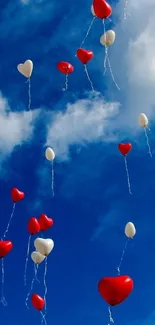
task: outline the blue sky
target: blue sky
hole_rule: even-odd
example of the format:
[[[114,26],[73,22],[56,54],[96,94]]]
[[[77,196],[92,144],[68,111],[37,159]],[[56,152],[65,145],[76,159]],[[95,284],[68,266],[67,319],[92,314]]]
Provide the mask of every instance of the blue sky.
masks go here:
[[[155,287],[154,236],[155,227],[154,216],[154,158],[149,157],[144,133],[137,123],[139,113],[143,112],[148,116],[150,123],[149,137],[152,151],[155,155],[154,121],[155,49],[154,30],[155,26],[154,15],[155,5],[153,0],[141,3],[130,0],[128,4],[129,18],[123,22],[123,11],[125,2],[121,0],[116,3],[109,2],[113,8],[112,20],[106,22],[106,29],[113,28],[116,33],[116,41],[109,50],[109,56],[115,78],[121,89],[119,92],[112,81],[109,72],[103,77],[104,48],[100,44],[99,39],[104,31],[102,21],[96,19],[84,48],[94,51],[94,58],[87,66],[96,91],[95,95],[90,92],[90,86],[84,72],[84,66],[75,58],[75,53],[83,39],[92,18],[90,10],[91,1],[62,1],[50,0],[20,2],[20,0],[7,2],[2,0],[0,12],[0,42],[1,46],[0,83],[0,191],[1,195],[0,218],[1,234],[5,230],[12,208],[10,193],[12,187],[16,187],[25,192],[25,199],[17,205],[13,220],[7,238],[13,241],[14,249],[5,259],[5,294],[8,304],[6,308],[0,304],[0,314],[3,325],[25,325],[31,323],[40,324],[40,315],[31,306],[28,312],[25,306],[25,300],[28,289],[24,287],[23,276],[28,237],[27,224],[30,217],[45,213],[53,218],[55,223],[52,229],[47,231],[45,236],[50,237],[55,241],[55,247],[48,259],[48,268],[47,323],[56,325],[65,324],[83,325],[88,324],[108,324],[107,306],[97,292],[98,281],[105,276],[114,276],[125,243],[124,226],[129,221],[133,221],[137,229],[136,238],[129,244],[122,266],[122,273],[131,276],[135,283],[134,291],[127,301],[113,309],[113,315],[116,323],[124,325],[137,324],[153,324],[155,317],[154,292]],[[17,72],[17,65],[30,58],[35,63],[31,80],[33,120],[31,125],[27,110],[28,100],[27,85],[24,78]],[[117,150],[117,144],[124,141],[131,142],[134,147],[127,158],[133,195],[129,195],[127,185],[123,158]],[[59,73],[56,66],[59,61],[70,61],[76,70],[69,77],[69,92],[61,92],[64,85],[64,76]],[[57,156],[54,163],[55,179],[55,198],[51,194],[51,168],[44,156],[46,145],[52,146]],[[33,262],[29,260],[27,278],[30,286],[33,270]],[[34,291],[43,296],[44,290],[42,283],[35,285]],[[42,263],[38,276],[42,281],[44,268]],[[31,252],[34,249],[32,240]]]

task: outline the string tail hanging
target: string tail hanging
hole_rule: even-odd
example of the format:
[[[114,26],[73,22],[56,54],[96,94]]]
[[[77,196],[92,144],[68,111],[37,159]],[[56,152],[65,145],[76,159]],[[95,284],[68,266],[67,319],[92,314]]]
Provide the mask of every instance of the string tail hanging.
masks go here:
[[[111,306],[109,305],[108,309],[109,317],[109,321],[108,325],[114,324],[114,320],[112,314]]]

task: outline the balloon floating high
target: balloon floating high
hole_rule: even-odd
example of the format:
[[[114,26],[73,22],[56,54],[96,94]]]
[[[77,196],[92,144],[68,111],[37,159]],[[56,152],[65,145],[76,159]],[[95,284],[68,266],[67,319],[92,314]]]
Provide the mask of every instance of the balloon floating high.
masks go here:
[[[26,286],[27,280],[26,281],[27,268],[29,256],[30,247],[31,239],[32,236],[38,234],[40,231],[40,225],[38,221],[35,217],[31,217],[33,218],[30,218],[28,222],[28,226],[27,226],[29,234],[30,234],[28,240],[27,252],[25,264],[24,281],[25,286]]]
[[[103,278],[99,281],[98,285],[98,289],[100,294],[105,301],[111,306],[115,306],[123,302],[131,293],[133,289],[134,285],[133,280],[128,276],[123,275],[125,276],[107,277]]]
[[[8,240],[6,241],[4,241],[0,240],[0,258],[3,258],[12,250],[13,246],[12,242]]]
[[[79,48],[77,51],[77,56],[79,60],[80,60],[82,64],[84,64],[85,73],[86,73],[88,80],[89,81],[93,92],[95,91],[93,86],[92,82],[88,73],[87,67],[87,63],[94,57],[94,53],[92,51],[83,49],[84,48]]]
[[[106,19],[110,17],[112,13],[112,9],[110,5],[104,0],[94,0],[93,3],[93,7],[95,15],[99,18],[103,20],[104,19]]]
[[[123,249],[121,257],[120,262],[117,268],[118,275],[120,275],[120,271],[121,267],[124,257],[127,247],[128,244],[130,239],[133,239],[134,235],[135,237],[136,231],[134,224],[132,222],[128,222],[125,227],[125,230],[124,231],[127,238],[126,243],[125,241],[124,249]]]
[[[108,64],[108,65],[110,72],[112,78],[115,84],[119,91],[120,89],[114,77],[110,61],[108,54],[108,47],[112,45],[114,43],[115,39],[115,32],[112,30],[107,30],[109,31],[105,31],[103,35],[100,37],[100,41],[101,45],[103,45],[105,47],[105,51],[104,66],[104,75],[105,75],[107,68],[107,62]],[[105,25],[104,28],[105,30]]]
[[[152,158],[152,154],[149,142],[147,131],[146,129],[148,129],[149,131],[148,124],[149,122],[147,116],[143,113],[142,112],[139,116],[138,121],[139,124],[144,130],[145,135],[148,148],[150,157]]]
[[[54,197],[54,170],[53,163],[55,158],[55,154],[52,148],[48,147],[47,147],[45,151],[45,155],[46,159],[52,163],[52,193]]]
[[[39,281],[37,277],[38,269],[39,265],[44,261],[46,257],[37,251],[33,251],[31,254],[31,258],[34,263],[34,275],[32,279],[30,289],[26,297],[25,304],[28,309],[29,309],[28,304],[28,302],[30,295],[32,292],[35,280],[36,281],[40,282]]]
[[[45,305],[45,303],[44,298],[43,298],[39,295],[35,293],[35,295],[34,293],[31,297],[31,301],[32,305],[35,309],[39,311],[42,317],[42,321],[44,321],[45,325],[47,325],[46,321],[45,316],[42,311]]]
[[[0,240],[0,251],[1,267],[2,272],[1,285],[1,300],[0,298],[1,303],[5,306],[7,306],[7,302],[4,295],[4,260],[3,260],[5,256],[9,254],[13,247],[12,241],[6,240],[7,241]]]
[[[44,286],[45,290],[44,293],[45,309],[45,314],[46,312],[46,301],[47,287],[46,282],[47,268],[47,256],[50,254],[54,247],[54,242],[53,240],[49,238],[47,239],[42,238],[38,238],[34,241],[34,245],[37,251],[41,254],[46,257],[45,259],[45,263],[44,278]]]
[[[72,73],[74,71],[74,67],[68,62],[62,61],[58,63],[57,66],[58,70],[62,73],[66,75],[65,86],[66,87],[61,90],[66,91],[68,88],[68,75]]]
[[[128,153],[129,153],[132,148],[132,147],[131,143],[121,143],[118,145],[118,149],[123,156],[124,156],[125,166],[127,176],[127,180],[128,184],[129,193],[132,194],[131,189],[129,174],[128,170],[127,161],[126,157]]]
[[[43,214],[41,214],[38,219],[39,225],[40,225],[40,229],[41,231],[45,231],[52,227],[54,222],[52,218],[47,217],[47,215]]]
[[[24,192],[22,192],[16,188],[12,188],[11,193],[11,197],[13,202],[13,206],[11,215],[8,222],[6,229],[3,235],[2,239],[6,238],[6,236],[9,230],[12,219],[13,218],[15,209],[16,203],[20,202],[24,197],[25,196]]]
[[[33,71],[33,62],[31,60],[27,60],[23,63],[18,64],[17,68],[20,73],[27,78],[28,86],[29,84],[28,91],[28,109],[31,115],[31,120],[32,120],[31,103],[31,83],[30,79]]]
[[[47,239],[41,238],[37,238],[36,240],[35,238],[34,245],[37,251],[41,253],[42,255],[47,256],[50,254],[54,247],[54,242],[53,240],[49,238]]]
[[[111,306],[115,306],[123,302],[131,293],[133,289],[134,285],[133,280],[128,276],[117,276],[115,277],[106,277],[101,279],[98,284],[98,290],[102,298],[107,302],[109,306],[108,309],[109,315],[109,319],[110,323],[114,323],[114,319],[113,321]]]

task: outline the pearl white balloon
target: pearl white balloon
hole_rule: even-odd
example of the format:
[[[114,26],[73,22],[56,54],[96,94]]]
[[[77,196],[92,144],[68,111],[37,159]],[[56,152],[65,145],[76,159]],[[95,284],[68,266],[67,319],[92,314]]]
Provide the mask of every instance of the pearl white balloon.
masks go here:
[[[96,16],[93,5],[91,7],[91,11],[93,16],[96,17]]]
[[[105,32],[100,38],[100,43],[105,46],[109,46],[113,44],[115,40],[115,32],[113,30],[109,30]]]
[[[146,127],[148,124],[148,120],[147,116],[143,113],[142,112],[139,116],[139,117],[138,121],[140,126],[142,127]]]
[[[136,230],[134,224],[132,222],[128,222],[125,227],[125,235],[129,238],[133,238],[135,236],[136,232]]]
[[[39,251],[42,255],[47,256],[48,256],[53,249],[54,247],[54,241],[51,239],[37,238],[36,240],[35,238],[34,245],[37,251]]]
[[[19,72],[23,75],[28,78],[30,78],[33,70],[33,62],[31,60],[27,60],[22,64],[23,63],[19,64],[18,64],[17,68]]]
[[[34,251],[31,253],[31,257],[33,261],[35,264],[39,264],[44,261],[45,257],[46,256],[42,255],[39,251]]]
[[[46,147],[45,155],[46,159],[52,162],[54,160],[55,156],[55,154],[52,148],[48,147],[47,149]]]

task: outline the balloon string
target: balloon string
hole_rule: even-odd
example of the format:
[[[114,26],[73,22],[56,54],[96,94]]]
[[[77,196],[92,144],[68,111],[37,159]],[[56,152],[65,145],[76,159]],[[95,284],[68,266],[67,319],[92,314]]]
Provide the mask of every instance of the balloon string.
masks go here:
[[[120,270],[124,257],[127,247],[129,240],[129,238],[128,238],[125,244],[122,254],[119,265],[116,269],[117,269],[118,275],[120,275]]]
[[[105,51],[104,66],[104,75],[105,75],[107,68],[107,63],[108,61],[108,65],[112,79],[115,84],[115,85],[119,91],[120,89],[117,83],[116,82],[116,81],[113,74],[111,65],[108,54],[108,48],[106,44],[105,46]],[[106,42],[106,37],[107,39],[105,25],[105,20],[103,19],[104,34],[105,36],[105,44]]]
[[[95,92],[93,85],[93,84],[88,73],[88,72],[86,64],[84,64],[85,73],[86,73],[88,80],[91,86],[93,92]]]
[[[45,325],[47,325],[46,318],[45,320],[45,316],[41,310],[40,312],[42,317],[41,324],[44,322]]]
[[[47,256],[45,259],[45,264],[44,279],[44,287],[45,291],[44,294],[45,308],[45,316],[46,314],[46,302],[47,288],[46,282],[47,268]]]
[[[130,181],[128,169],[127,163],[126,156],[124,156],[125,166],[127,177],[127,181],[128,185],[129,193],[132,194],[131,189]]]
[[[146,136],[147,145],[149,150],[149,154],[152,159],[152,155],[150,146],[147,132],[145,127],[144,126],[145,138]]]
[[[53,161],[52,163],[52,192],[54,198],[54,170]]]
[[[39,264],[35,265],[34,263],[34,269],[35,275],[35,279],[39,284],[40,282],[38,278],[37,275]]]
[[[92,19],[92,20],[89,26],[85,36],[83,40],[80,45],[80,49],[81,48],[88,36],[93,25],[94,21],[96,17],[94,16]]]
[[[26,287],[26,281],[27,283],[26,279],[27,281],[26,276],[27,272],[27,268],[29,256],[30,246],[31,236],[30,234],[28,241],[27,252],[25,264],[24,279],[24,284]]]
[[[25,304],[27,308],[28,309],[29,309],[28,304],[28,300],[31,293],[32,292],[34,283],[36,278],[35,269],[34,270],[34,276],[32,280],[30,290],[27,295],[25,302]]]
[[[128,0],[125,1],[124,10],[124,19],[125,21],[127,19],[127,15],[129,18],[130,15],[127,11],[128,4]]]
[[[2,270],[2,281],[1,296],[1,302],[6,308],[7,304],[4,294],[4,261],[2,257],[2,264],[1,262]]]
[[[108,307],[109,319],[109,324],[107,325],[110,325],[112,322],[114,325],[114,320],[112,316],[111,306]]]
[[[16,203],[14,203],[13,206],[12,212],[10,218],[6,229],[4,233],[2,241],[6,236],[6,235],[8,232],[12,219],[14,214]]]
[[[108,53],[108,48],[106,44],[105,46],[105,50],[104,65],[104,76],[105,74],[107,69],[107,65]],[[106,33],[105,24],[105,20],[103,19],[104,34],[105,36],[105,44],[106,42],[106,37],[107,39]]]
[[[27,84],[28,82],[28,109],[30,114],[31,120],[32,122],[32,118],[31,103],[31,81],[29,77],[26,82]]]
[[[116,82],[116,81],[113,74],[111,64],[109,58],[110,57],[107,57],[108,65],[112,79],[115,84],[115,85],[119,91],[120,89],[117,83]]]
[[[68,87],[68,74],[66,74],[65,84],[65,88],[62,89],[62,91],[67,91]]]

